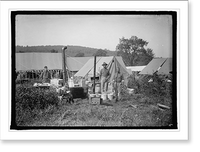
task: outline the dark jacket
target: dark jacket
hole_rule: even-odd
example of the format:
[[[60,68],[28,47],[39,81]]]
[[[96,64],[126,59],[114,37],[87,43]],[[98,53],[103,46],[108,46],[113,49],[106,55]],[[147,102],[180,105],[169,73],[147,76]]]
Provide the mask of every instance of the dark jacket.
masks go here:
[[[51,75],[49,71],[44,71],[42,72],[40,77],[41,77],[43,83],[50,83]]]

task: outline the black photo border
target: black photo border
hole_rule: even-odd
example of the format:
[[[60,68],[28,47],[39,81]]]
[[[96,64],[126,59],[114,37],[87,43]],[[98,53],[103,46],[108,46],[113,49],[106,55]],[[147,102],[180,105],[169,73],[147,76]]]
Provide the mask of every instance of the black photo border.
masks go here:
[[[175,11],[56,11],[51,11],[23,10],[25,11],[19,10],[21,11],[11,11],[11,65],[11,79],[12,77],[11,84],[11,118],[10,129],[13,130],[92,130],[103,130],[107,129],[112,130],[120,130],[129,129],[127,130],[136,129],[169,129],[171,130],[178,129],[177,108],[177,12]],[[15,66],[16,38],[16,16],[19,15],[170,15],[172,18],[172,54],[173,72],[172,77],[173,75],[173,81],[172,106],[172,122],[173,122],[172,126],[154,127],[145,126],[141,127],[142,126],[134,127],[126,127],[122,126],[118,127],[114,126],[115,127],[109,126],[103,127],[89,126],[61,126],[63,127],[57,126],[17,126],[16,122],[15,107],[16,106],[15,101],[15,79],[16,75],[15,70]]]

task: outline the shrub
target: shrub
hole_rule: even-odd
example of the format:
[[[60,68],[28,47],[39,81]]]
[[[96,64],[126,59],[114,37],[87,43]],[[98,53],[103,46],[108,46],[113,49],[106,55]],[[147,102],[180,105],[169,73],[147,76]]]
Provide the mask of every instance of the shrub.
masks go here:
[[[54,106],[57,107],[59,102],[59,100],[56,92],[55,91],[50,89],[48,90],[37,88],[31,86],[23,85],[17,85],[16,88],[15,100],[16,106],[16,123],[19,125],[23,125],[27,122],[30,121],[38,115],[41,110],[45,110],[46,109],[50,106]]]
[[[158,102],[162,103],[167,102],[171,102],[172,98],[172,83],[169,83],[164,80],[166,80],[164,76],[160,76],[156,74],[152,75],[154,76],[144,76],[139,79],[137,79],[135,80],[133,76],[129,77],[128,86],[129,88],[133,88],[135,93],[138,94],[142,94],[147,97]],[[151,79],[154,80],[151,82],[147,82]]]

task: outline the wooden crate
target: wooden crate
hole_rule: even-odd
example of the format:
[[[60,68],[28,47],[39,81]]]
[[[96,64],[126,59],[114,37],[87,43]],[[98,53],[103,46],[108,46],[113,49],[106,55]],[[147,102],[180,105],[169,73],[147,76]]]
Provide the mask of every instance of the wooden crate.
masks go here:
[[[101,100],[103,100],[99,97],[89,97],[89,102],[90,104],[94,104],[98,105],[101,104]]]

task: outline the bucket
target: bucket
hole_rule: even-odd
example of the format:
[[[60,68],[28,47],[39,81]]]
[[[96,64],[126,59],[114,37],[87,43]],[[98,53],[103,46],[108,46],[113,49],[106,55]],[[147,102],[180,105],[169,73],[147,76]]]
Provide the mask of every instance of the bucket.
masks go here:
[[[107,94],[102,94],[101,97],[104,101],[105,100],[107,99]]]
[[[100,85],[97,84],[95,87],[95,93],[100,93],[101,89],[100,91]]]
[[[109,100],[113,100],[113,94],[108,94],[108,98]]]

